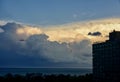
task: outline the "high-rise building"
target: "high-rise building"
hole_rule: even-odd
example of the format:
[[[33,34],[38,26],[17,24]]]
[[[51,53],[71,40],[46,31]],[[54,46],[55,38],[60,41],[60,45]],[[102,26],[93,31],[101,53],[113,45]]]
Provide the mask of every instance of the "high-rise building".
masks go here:
[[[114,30],[113,32],[109,33],[109,40],[107,40],[104,42],[98,43],[94,43],[93,46],[93,76],[94,82],[120,82],[120,31],[116,31]]]

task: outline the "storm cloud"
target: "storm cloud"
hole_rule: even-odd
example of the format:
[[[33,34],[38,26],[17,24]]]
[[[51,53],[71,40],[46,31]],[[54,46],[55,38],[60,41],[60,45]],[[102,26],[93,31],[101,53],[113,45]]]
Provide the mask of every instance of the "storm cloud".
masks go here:
[[[79,42],[67,43],[59,43],[56,41],[50,42],[52,41],[47,40],[48,38],[48,36],[44,34],[39,34],[41,35],[34,35],[30,37],[27,41],[27,45],[30,47],[31,47],[32,50],[30,51],[37,51],[39,55],[45,58],[46,58],[51,61],[58,62],[69,62],[84,63],[89,63],[91,60],[90,55],[91,57],[91,48],[90,41],[86,40],[84,40],[78,43]],[[90,56],[85,56],[86,54]]]
[[[31,66],[31,67],[35,65],[40,67],[47,66],[62,66],[63,64],[63,67],[68,66],[75,66],[79,67],[84,66],[84,67],[91,66],[91,61],[92,63],[91,56],[91,43],[87,38],[79,42],[68,42],[70,43],[53,41],[48,40],[49,38],[49,36],[43,33],[34,34],[28,37],[26,32],[26,34],[19,35],[17,31],[17,29],[24,29],[25,27],[24,25],[13,23],[8,23],[4,25],[3,24],[0,28],[5,32],[1,32],[0,35],[1,42],[0,43],[0,51],[1,55],[0,56],[1,60],[0,61],[2,62],[1,66],[22,66]],[[60,63],[59,64],[59,65],[56,64]]]
[[[20,66],[26,67],[24,66],[35,67],[61,67],[92,67],[92,43],[96,42],[97,41],[104,41],[108,39],[109,38],[105,36],[108,36],[109,32],[113,31],[114,29],[119,31],[120,29],[120,19],[103,19],[99,20],[89,21],[83,22],[73,23],[61,25],[45,26],[36,26],[26,25],[21,23],[11,22],[5,23],[4,21],[0,26],[0,66],[18,66],[22,67]],[[89,36],[88,34],[89,32]]]

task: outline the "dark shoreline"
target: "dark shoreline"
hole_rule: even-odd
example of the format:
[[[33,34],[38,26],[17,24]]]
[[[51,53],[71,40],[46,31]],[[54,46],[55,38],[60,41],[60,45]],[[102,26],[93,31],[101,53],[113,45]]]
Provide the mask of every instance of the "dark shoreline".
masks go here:
[[[52,74],[48,75],[40,73],[26,73],[25,75],[15,74],[7,73],[9,74],[3,75],[5,76],[0,76],[0,82],[63,82],[61,81],[68,82],[92,82],[92,78],[93,78],[92,74],[78,75],[74,75],[66,74],[68,75],[60,74]]]
[[[4,75],[10,73],[14,75],[14,74],[25,75],[27,73],[41,73],[46,75],[50,75],[53,74],[57,75],[61,74],[68,75],[68,74],[73,76],[74,75],[78,75],[76,76],[88,74],[92,73],[92,69],[86,68],[87,69],[83,68],[85,69],[81,68],[0,68],[0,75]]]

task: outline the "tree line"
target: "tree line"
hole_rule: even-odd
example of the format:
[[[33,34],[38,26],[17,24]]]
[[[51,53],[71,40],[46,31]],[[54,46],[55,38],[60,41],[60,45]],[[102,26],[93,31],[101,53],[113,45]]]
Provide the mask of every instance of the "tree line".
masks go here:
[[[92,82],[92,74],[80,75],[70,75],[68,74],[69,75],[60,74],[56,75],[58,74],[44,75],[40,73],[36,74],[38,73],[28,73],[25,75],[14,74],[14,75],[9,73],[3,76],[0,76],[0,82],[64,82],[62,81],[67,82]]]

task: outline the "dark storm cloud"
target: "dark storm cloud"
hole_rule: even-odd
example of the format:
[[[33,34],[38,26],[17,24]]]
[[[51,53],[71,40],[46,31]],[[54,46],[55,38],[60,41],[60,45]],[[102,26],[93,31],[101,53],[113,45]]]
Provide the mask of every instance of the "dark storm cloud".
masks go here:
[[[102,35],[102,33],[97,31],[98,32],[92,32],[94,33],[90,32],[87,34],[93,36],[98,36]]]
[[[40,34],[42,35],[34,35],[29,38],[27,42],[27,46],[28,44],[31,49],[31,51],[35,51],[39,53],[37,54],[45,58],[46,58],[51,61],[56,62],[77,62],[81,63],[84,62],[88,63],[90,57],[84,56],[85,54],[89,54],[89,55],[91,54],[91,50],[90,47],[91,49],[90,42],[88,40],[84,40],[78,43],[77,42],[69,43],[70,44],[66,43],[59,43],[55,41],[52,42],[46,39],[48,39],[48,36],[44,34]]]
[[[76,67],[82,66],[86,67],[91,65],[91,48],[90,41],[88,40],[84,40],[80,42],[64,43],[66,42],[60,43],[56,41],[49,41],[48,38],[50,37],[45,34],[42,34],[32,35],[26,40],[22,41],[21,42],[17,33],[16,35],[16,30],[19,28],[23,28],[24,26],[19,24],[13,23],[8,23],[5,25],[1,26],[1,28],[5,31],[1,33],[0,34],[0,66],[27,66],[31,67],[38,66],[36,67],[58,66],[64,66],[62,67],[69,66],[78,66]],[[23,35],[22,37],[24,37]]]

